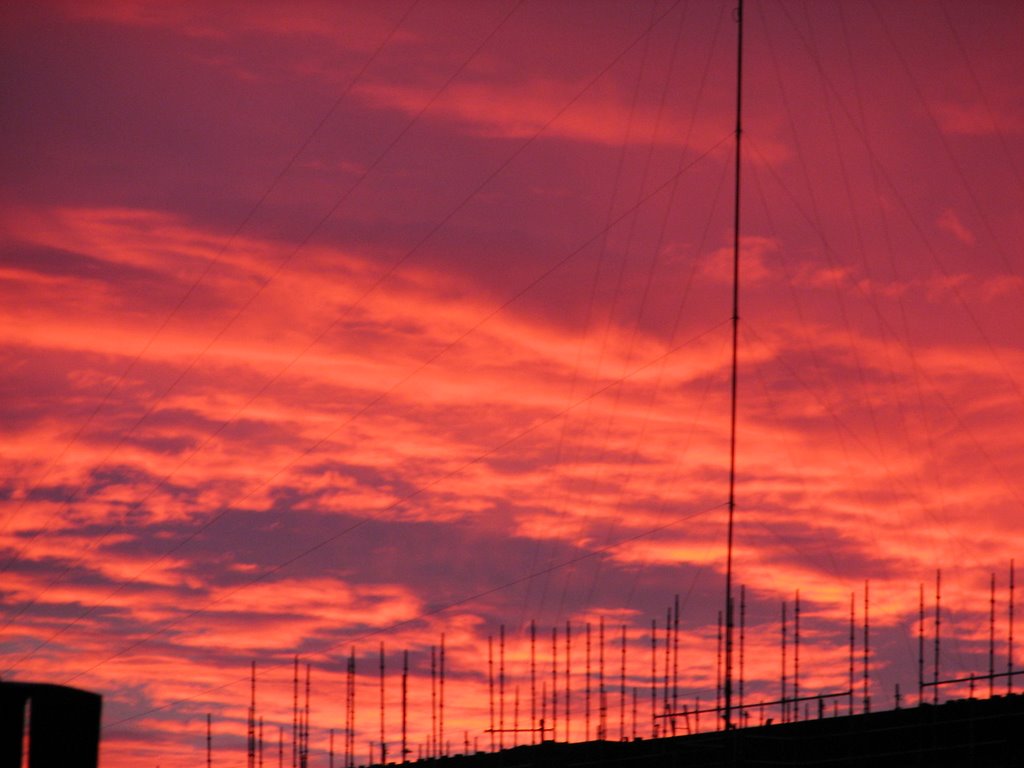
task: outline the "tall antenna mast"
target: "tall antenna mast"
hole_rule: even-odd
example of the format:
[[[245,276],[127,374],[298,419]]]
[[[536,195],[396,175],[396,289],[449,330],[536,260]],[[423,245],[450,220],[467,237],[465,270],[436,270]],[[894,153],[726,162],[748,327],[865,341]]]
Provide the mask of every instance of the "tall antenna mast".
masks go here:
[[[737,42],[737,69],[733,232],[733,290],[730,447],[730,449],[725,611],[725,669],[724,692],[724,718],[726,731],[732,728],[732,678],[734,621],[732,590],[732,574],[735,498],[737,398],[739,304],[740,214],[741,131],[743,26],[743,0],[738,0],[736,19],[738,27]]]

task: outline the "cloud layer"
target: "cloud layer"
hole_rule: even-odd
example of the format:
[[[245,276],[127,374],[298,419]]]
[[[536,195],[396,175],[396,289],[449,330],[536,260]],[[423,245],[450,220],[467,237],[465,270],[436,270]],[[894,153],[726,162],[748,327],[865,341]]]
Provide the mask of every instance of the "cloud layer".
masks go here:
[[[357,760],[377,733],[379,643],[385,643],[390,753],[395,756],[402,650],[410,650],[411,743],[431,752],[431,655],[445,635],[449,748],[490,747],[487,651],[506,630],[506,725],[531,723],[568,677],[554,724],[558,738],[619,737],[637,692],[641,736],[651,733],[651,621],[655,620],[655,675],[666,675],[665,609],[681,596],[677,703],[715,702],[728,488],[735,25],[725,4],[512,4],[258,5],[51,2],[6,9],[2,26],[5,99],[0,273],[2,676],[77,685],[105,695],[103,765],[194,765],[213,712],[218,754],[242,759],[252,659],[267,743],[291,745],[293,655],[313,665],[313,751],[320,755],[345,726],[345,667],[353,647],[357,658]],[[754,3],[747,13],[735,578],[746,590],[745,683],[749,701],[778,697],[780,604],[801,598],[801,691],[844,690],[851,595],[858,627],[870,589],[872,701],[890,707],[896,682],[915,697],[919,583],[930,605],[941,567],[948,670],[985,672],[990,572],[997,572],[999,637],[1005,635],[1007,567],[1024,550],[1022,276],[1015,246],[1024,236],[1020,7],[1002,2],[976,9]],[[586,728],[585,632],[589,623],[594,665],[606,653],[607,710]],[[532,619],[544,685],[530,675]]]

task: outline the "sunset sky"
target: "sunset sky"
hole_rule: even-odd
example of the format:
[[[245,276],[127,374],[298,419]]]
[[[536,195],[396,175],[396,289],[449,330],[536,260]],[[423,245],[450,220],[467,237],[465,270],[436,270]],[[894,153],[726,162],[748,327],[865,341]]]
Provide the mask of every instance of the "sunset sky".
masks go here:
[[[328,729],[344,728],[344,668],[352,647],[358,660],[356,757],[364,763],[377,732],[376,654],[386,645],[389,755],[397,756],[401,651],[410,651],[410,741],[420,745],[430,732],[430,651],[446,635],[448,739],[488,745],[487,640],[506,626],[507,725],[519,685],[521,727],[527,719],[530,620],[538,626],[538,662],[550,677],[551,626],[573,627],[571,739],[584,739],[584,623],[606,621],[610,737],[619,738],[619,635],[627,626],[628,686],[640,688],[640,735],[650,735],[650,627],[680,595],[680,699],[715,702],[717,612],[724,608],[737,24],[732,0],[629,2],[172,2],[76,0],[2,4],[2,169],[0,173],[0,678],[76,685],[104,695],[103,768],[196,766],[205,746],[205,714],[212,714],[217,765],[244,765],[249,662],[257,662],[257,706],[275,750],[280,726],[290,755],[293,655],[312,665],[312,764],[327,765]],[[892,707],[895,683],[916,703],[919,584],[931,613],[936,569],[942,568],[942,673],[987,672],[990,573],[997,574],[997,664],[1005,670],[1009,565],[1024,560],[1024,6],[1019,2],[748,0],[744,30],[742,256],[735,578],[746,590],[746,700],[779,696],[779,605],[801,591],[801,692],[844,690],[851,594],[859,629],[869,580],[872,707]]]

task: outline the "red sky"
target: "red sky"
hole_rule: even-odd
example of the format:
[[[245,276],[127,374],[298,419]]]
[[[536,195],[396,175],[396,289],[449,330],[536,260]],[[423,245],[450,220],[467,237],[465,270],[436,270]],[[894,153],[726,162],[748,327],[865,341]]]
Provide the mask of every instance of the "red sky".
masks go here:
[[[717,612],[724,603],[736,26],[730,2],[166,3],[130,1],[4,3],[0,46],[3,84],[0,461],[1,676],[75,685],[104,694],[103,766],[194,766],[212,712],[219,765],[243,765],[249,661],[257,661],[259,708],[270,734],[291,723],[291,657],[313,664],[313,759],[326,765],[327,728],[343,728],[344,658],[354,645],[359,665],[357,756],[377,737],[372,665],[381,639],[389,652],[389,741],[396,742],[399,652],[411,651],[414,742],[429,732],[429,649],[446,633],[449,733],[487,741],[486,641],[506,624],[511,686],[526,686],[529,620],[549,639],[551,625],[629,627],[629,685],[648,691],[650,623],[681,595],[681,697],[714,700]],[[916,699],[918,584],[932,602],[935,568],[943,569],[943,670],[986,672],[990,573],[997,572],[999,663],[1004,665],[1008,563],[1024,551],[1024,286],[1019,245],[1024,239],[1024,8],[1014,2],[749,2],[746,22],[736,579],[748,592],[746,691],[751,700],[778,696],[780,601],[802,596],[801,691],[845,687],[849,600],[870,580],[873,706],[892,707],[894,684]],[[573,739],[582,738],[583,649],[574,645]],[[618,737],[618,692],[609,701],[611,736]]]

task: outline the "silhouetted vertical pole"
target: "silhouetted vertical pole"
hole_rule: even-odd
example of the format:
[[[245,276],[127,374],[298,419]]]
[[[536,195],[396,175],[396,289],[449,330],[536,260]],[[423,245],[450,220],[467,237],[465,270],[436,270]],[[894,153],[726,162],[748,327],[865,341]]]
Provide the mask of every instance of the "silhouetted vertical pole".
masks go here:
[[[1015,567],[1014,560],[1011,559],[1009,575],[1008,629],[1007,679],[1007,694],[1013,693],[1013,662],[1014,640],[1014,599],[1015,577]]]
[[[924,630],[925,618],[923,582],[919,586],[919,611],[918,634],[918,683],[919,689],[918,706],[924,704],[924,647],[925,643],[924,638]]]
[[[284,754],[284,728],[281,726],[279,726],[279,751],[278,749],[279,763],[278,768],[284,768],[284,762],[283,764]]]
[[[303,731],[303,753],[302,768],[307,768],[308,764],[310,728],[310,675],[311,665],[307,663],[306,667],[305,688],[305,701]]]
[[[738,694],[740,713],[740,721],[741,727],[745,721],[746,711],[744,707],[745,663],[745,585],[740,585],[740,627],[739,650],[739,679]]]
[[[793,684],[793,696],[795,703],[795,720],[799,720],[799,664],[800,658],[799,654],[800,646],[800,605],[799,590],[796,590],[795,596],[794,613],[794,661]]]
[[[626,740],[625,719],[626,695],[626,688],[625,684],[626,676],[626,626],[624,623],[621,627],[621,654],[620,677],[620,740]]]
[[[355,703],[355,650],[352,646],[348,661],[346,681],[346,711],[345,752],[345,768],[353,768],[354,764]]]
[[[718,611],[717,615],[716,672],[715,705],[718,714],[724,717],[722,697],[723,689],[723,650],[724,636],[723,615],[722,611]]]
[[[552,626],[552,668],[551,681],[552,685],[551,702],[551,727],[552,741],[557,740],[558,698],[558,667],[557,663],[558,647],[558,631],[557,626]]]
[[[380,735],[380,762],[383,766],[386,762],[387,752],[385,736],[385,661],[384,644],[382,640],[380,644],[379,667],[379,699],[380,709],[379,713]]]
[[[211,717],[210,713],[207,713],[206,718],[206,762],[207,768],[211,768],[212,764],[212,730]]]
[[[518,747],[519,729],[519,706],[520,702],[519,693],[519,686],[518,684],[514,686],[514,705],[513,709],[514,713],[513,718],[513,747]]]
[[[591,626],[589,622],[586,622],[585,627],[586,640],[585,657],[586,670],[585,671],[585,734],[584,741],[590,741],[590,726],[591,704],[590,694],[591,688]]]
[[[263,717],[260,715],[258,729],[258,753],[259,757],[258,762],[259,768],[264,768],[264,726]]]
[[[427,753],[427,757],[437,757],[436,751],[438,738],[437,727],[437,657],[436,646],[432,645],[431,648],[431,727],[430,742]]]
[[[543,742],[546,728],[547,714],[547,695],[546,680],[542,680],[541,694],[540,699],[541,704],[540,713],[540,720],[538,725],[539,741]]]
[[[637,720],[638,710],[638,688],[633,685],[632,690],[632,740],[635,741],[638,737],[638,733],[637,728],[638,724]]]
[[[255,661],[251,661],[250,689],[250,703],[247,722],[248,722],[248,731],[247,744],[248,750],[247,759],[249,768],[255,768],[256,759],[255,702]]]
[[[939,694],[939,686],[938,686],[940,662],[940,639],[941,617],[941,570],[936,569],[935,620],[934,655],[933,684],[933,703],[937,705]]]
[[[439,691],[440,695],[439,712],[439,733],[438,737],[440,742],[439,746],[444,757],[448,757],[448,752],[445,742],[444,732],[445,720],[445,673],[446,671],[445,634],[441,633],[440,658],[440,687]]]
[[[781,723],[787,722],[787,716],[788,712],[787,705],[786,643],[787,639],[787,626],[786,601],[783,599],[781,609],[781,666],[780,685],[781,693],[780,697],[781,713]]]
[[[669,694],[670,686],[671,655],[672,637],[672,624],[671,607],[667,607],[666,612],[665,641],[664,670],[663,681],[663,713],[666,717],[665,724],[665,729],[666,733],[671,726],[671,718],[667,718],[671,711]]]
[[[992,698],[994,694],[994,675],[995,666],[994,664],[995,652],[995,574],[993,571],[990,576],[990,597],[989,638],[989,663],[988,667],[989,687],[989,697]]]
[[[565,640],[566,644],[565,667],[565,739],[567,744],[571,741],[570,725],[570,720],[571,708],[570,704],[571,690],[571,624],[567,619]]]
[[[864,605],[863,649],[863,700],[864,712],[868,714],[871,710],[870,699],[870,670],[869,659],[870,655],[869,634],[869,582],[865,580]]]
[[[334,768],[334,729],[330,727],[329,732],[329,768]]]
[[[531,619],[530,626],[530,685],[531,707],[530,714],[531,728],[534,734],[533,743],[536,743],[537,714],[536,681],[536,627],[535,620]]]
[[[599,622],[599,672],[598,676],[599,686],[599,712],[598,739],[603,740],[607,738],[607,693],[605,683],[605,623],[604,616],[601,616]]]
[[[407,721],[408,669],[408,650],[403,650],[403,664],[401,682],[401,763],[405,764],[409,753],[407,739]]]
[[[493,646],[493,636],[488,635],[488,658],[489,680],[489,702],[490,724],[489,730],[490,734],[491,750],[492,754],[495,750],[495,696]]]
[[[849,633],[849,677],[848,681],[849,703],[849,715],[854,715],[855,681],[855,593],[851,593],[850,600]]]
[[[743,0],[738,0],[737,17],[738,26],[737,50],[736,110],[733,233],[733,293],[732,338],[730,449],[725,611],[725,675],[724,690],[726,731],[732,727],[732,679],[733,623],[732,572],[735,504],[738,366],[740,250],[740,187],[742,122],[741,117],[742,96]]]
[[[299,715],[298,692],[299,685],[298,672],[298,656],[296,655],[293,660],[293,713],[292,736],[292,768],[298,768],[299,732]]]
[[[503,750],[504,746],[504,723],[505,701],[505,626],[500,624],[499,645],[499,734],[498,738],[499,746],[499,750]]]
[[[657,634],[656,619],[651,619],[651,687],[650,691],[651,711],[651,738],[658,738],[657,705],[657,674],[656,670],[657,648]]]
[[[680,612],[679,596],[678,592],[674,597],[673,636],[673,649],[672,656],[673,660],[672,679],[672,687],[671,710],[673,715],[670,719],[673,736],[676,732],[676,719],[674,713],[678,712],[679,708],[678,703],[678,672],[679,638]]]

